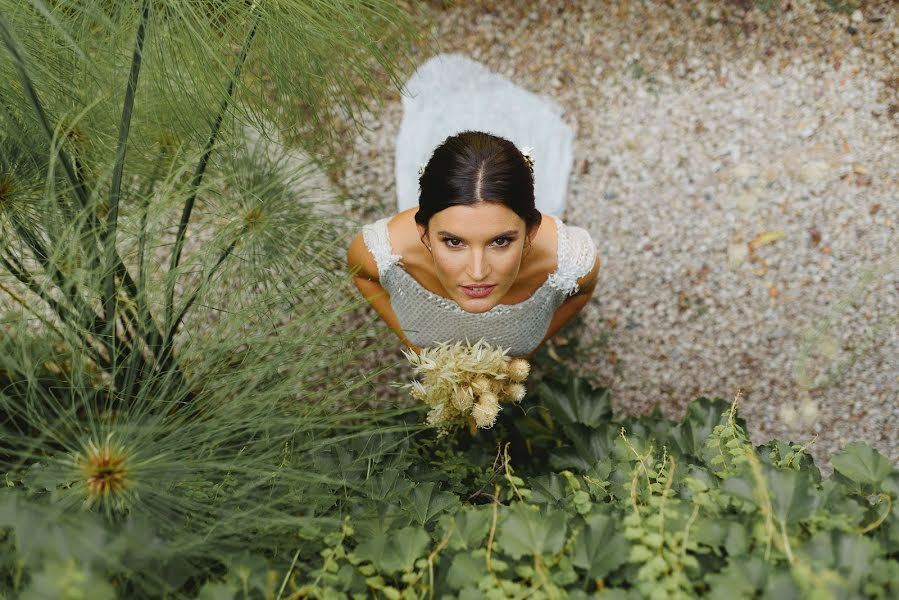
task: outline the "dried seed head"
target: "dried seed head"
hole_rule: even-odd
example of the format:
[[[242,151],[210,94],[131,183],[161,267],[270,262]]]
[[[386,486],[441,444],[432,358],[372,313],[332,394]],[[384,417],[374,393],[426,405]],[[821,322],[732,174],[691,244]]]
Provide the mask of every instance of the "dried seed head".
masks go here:
[[[98,445],[90,440],[84,453],[79,453],[74,459],[86,485],[87,495],[86,503],[89,505],[101,500],[111,500],[116,503],[122,500],[130,484],[128,464],[128,456],[124,448],[110,441],[111,434],[102,445]]]
[[[244,217],[245,224],[247,231],[254,231],[260,229],[267,219],[266,215],[260,207],[255,207],[249,210],[248,210]]]
[[[524,398],[526,394],[526,390],[525,386],[519,383],[513,383],[508,386],[505,390],[508,399],[514,402],[520,402]]]
[[[493,388],[493,384],[489,378],[483,375],[478,375],[472,382],[472,387],[476,394],[479,395],[486,393],[491,392]]]
[[[460,413],[464,412],[471,407],[474,402],[474,397],[472,389],[468,387],[463,387],[455,389],[454,393],[452,403]]]
[[[410,391],[410,395],[414,398],[421,401],[427,401],[427,391],[425,387],[421,382],[417,380],[413,380],[409,385]]]
[[[478,427],[483,428],[489,428],[493,426],[499,411],[500,410],[498,400],[495,394],[488,392],[480,396],[477,403],[472,406],[471,413]]]
[[[507,371],[511,381],[518,383],[524,382],[528,377],[530,370],[530,365],[525,359],[518,358],[514,359],[508,364]]]

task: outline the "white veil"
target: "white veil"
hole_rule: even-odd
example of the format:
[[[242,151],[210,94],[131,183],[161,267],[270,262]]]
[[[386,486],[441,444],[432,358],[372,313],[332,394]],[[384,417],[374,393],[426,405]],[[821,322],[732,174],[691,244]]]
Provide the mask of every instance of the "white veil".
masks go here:
[[[527,91],[517,86],[503,76],[460,54],[439,54],[424,62],[406,82],[407,93],[402,96],[403,116],[397,138],[395,167],[398,211],[418,205],[418,168],[428,161],[434,149],[448,137],[465,130],[477,130],[500,136],[512,141],[520,150],[531,146],[534,159],[535,194],[537,210],[560,217],[566,205],[567,183],[573,160],[573,131],[561,118],[562,111],[553,100]]]

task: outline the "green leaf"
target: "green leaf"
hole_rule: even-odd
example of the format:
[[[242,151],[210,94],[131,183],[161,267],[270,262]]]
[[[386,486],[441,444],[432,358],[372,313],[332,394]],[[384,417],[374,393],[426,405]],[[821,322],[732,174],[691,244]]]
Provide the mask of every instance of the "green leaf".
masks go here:
[[[835,470],[852,481],[863,484],[878,485],[893,471],[894,467],[892,462],[875,449],[863,442],[854,442],[845,446],[844,449],[831,457],[831,462]]]
[[[416,559],[423,555],[431,540],[427,533],[421,528],[411,526],[389,532],[378,532],[373,536],[361,542],[356,548],[355,553],[359,558],[373,563],[383,573],[390,574],[403,570],[411,569]]]
[[[782,522],[792,524],[809,517],[818,507],[822,496],[814,487],[810,480],[810,475],[805,471],[783,470],[769,467],[766,471],[766,477],[771,501],[775,516]]]
[[[577,535],[572,552],[572,562],[576,567],[586,570],[588,580],[605,577],[626,562],[630,545],[621,534],[616,531],[618,520],[609,515],[603,514],[593,514],[587,517],[587,524]]]
[[[367,485],[369,495],[372,499],[390,502],[398,498],[405,497],[413,487],[413,484],[402,476],[402,471],[398,469],[387,469],[382,473],[373,477],[368,480]]]
[[[713,429],[718,423],[722,414],[729,410],[730,404],[722,399],[712,399],[701,397],[691,401],[687,407],[687,412],[683,421],[671,429],[670,436],[675,445],[685,454],[700,454]]]
[[[593,388],[580,377],[569,377],[565,383],[553,381],[541,383],[538,389],[540,397],[558,422],[564,424],[578,423],[592,428],[610,420],[612,411],[608,390],[601,388]]]
[[[709,586],[707,597],[711,600],[726,600],[749,599],[753,598],[757,588],[749,579],[739,563],[731,562],[718,573],[712,573],[706,576],[706,580]]]
[[[730,494],[756,504],[757,500],[755,494],[755,484],[750,475],[741,475],[739,476],[733,476],[729,477],[722,482],[721,488]]]
[[[434,492],[436,484],[432,482],[425,483],[417,485],[413,490],[409,499],[409,508],[418,524],[423,526],[433,519],[437,515],[450,508],[459,506],[460,502],[454,494],[443,491]]]
[[[729,555],[733,557],[738,557],[743,555],[748,551],[750,542],[748,534],[744,525],[736,521],[732,521],[728,524],[726,535],[724,541],[724,546]]]
[[[525,555],[535,555],[549,553],[553,554],[561,550],[565,540],[568,515],[561,511],[551,510],[537,511],[522,503],[517,503],[503,510],[503,517],[498,526],[496,540],[497,548],[511,557],[517,559]]]
[[[441,520],[445,532],[452,526],[452,532],[449,542],[450,549],[473,549],[481,546],[483,541],[487,535],[491,518],[490,507],[467,507],[460,510],[453,516],[446,515]]]
[[[237,592],[237,588],[233,584],[229,584],[216,582],[207,582],[202,588],[197,596],[197,600],[233,600]]]
[[[446,578],[446,582],[452,589],[459,590],[467,586],[474,586],[483,575],[486,569],[485,562],[485,558],[481,556],[476,557],[469,553],[463,553],[458,554],[454,557]]]
[[[546,503],[555,505],[567,495],[565,480],[553,471],[547,475],[542,475],[535,477],[530,480],[530,487],[533,493],[531,501],[535,503]]]

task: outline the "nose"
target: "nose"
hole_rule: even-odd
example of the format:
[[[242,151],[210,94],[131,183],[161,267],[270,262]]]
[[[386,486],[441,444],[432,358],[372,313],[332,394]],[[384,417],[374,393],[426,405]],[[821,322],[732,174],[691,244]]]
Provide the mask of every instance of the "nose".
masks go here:
[[[475,282],[483,281],[489,275],[491,271],[487,258],[482,250],[474,250],[471,254],[468,272],[469,277]]]

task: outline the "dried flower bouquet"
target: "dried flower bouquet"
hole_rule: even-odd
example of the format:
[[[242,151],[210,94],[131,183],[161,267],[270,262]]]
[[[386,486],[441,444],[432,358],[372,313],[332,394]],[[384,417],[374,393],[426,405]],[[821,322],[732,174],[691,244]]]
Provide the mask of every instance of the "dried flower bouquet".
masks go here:
[[[492,427],[500,410],[500,402],[520,402],[527,392],[523,384],[531,368],[525,359],[508,357],[506,349],[496,348],[482,340],[474,344],[444,343],[434,347],[422,349],[420,355],[405,349],[404,354],[414,368],[417,378],[403,387],[409,388],[412,397],[432,407],[426,421],[445,432],[456,425],[468,424],[472,430]]]

